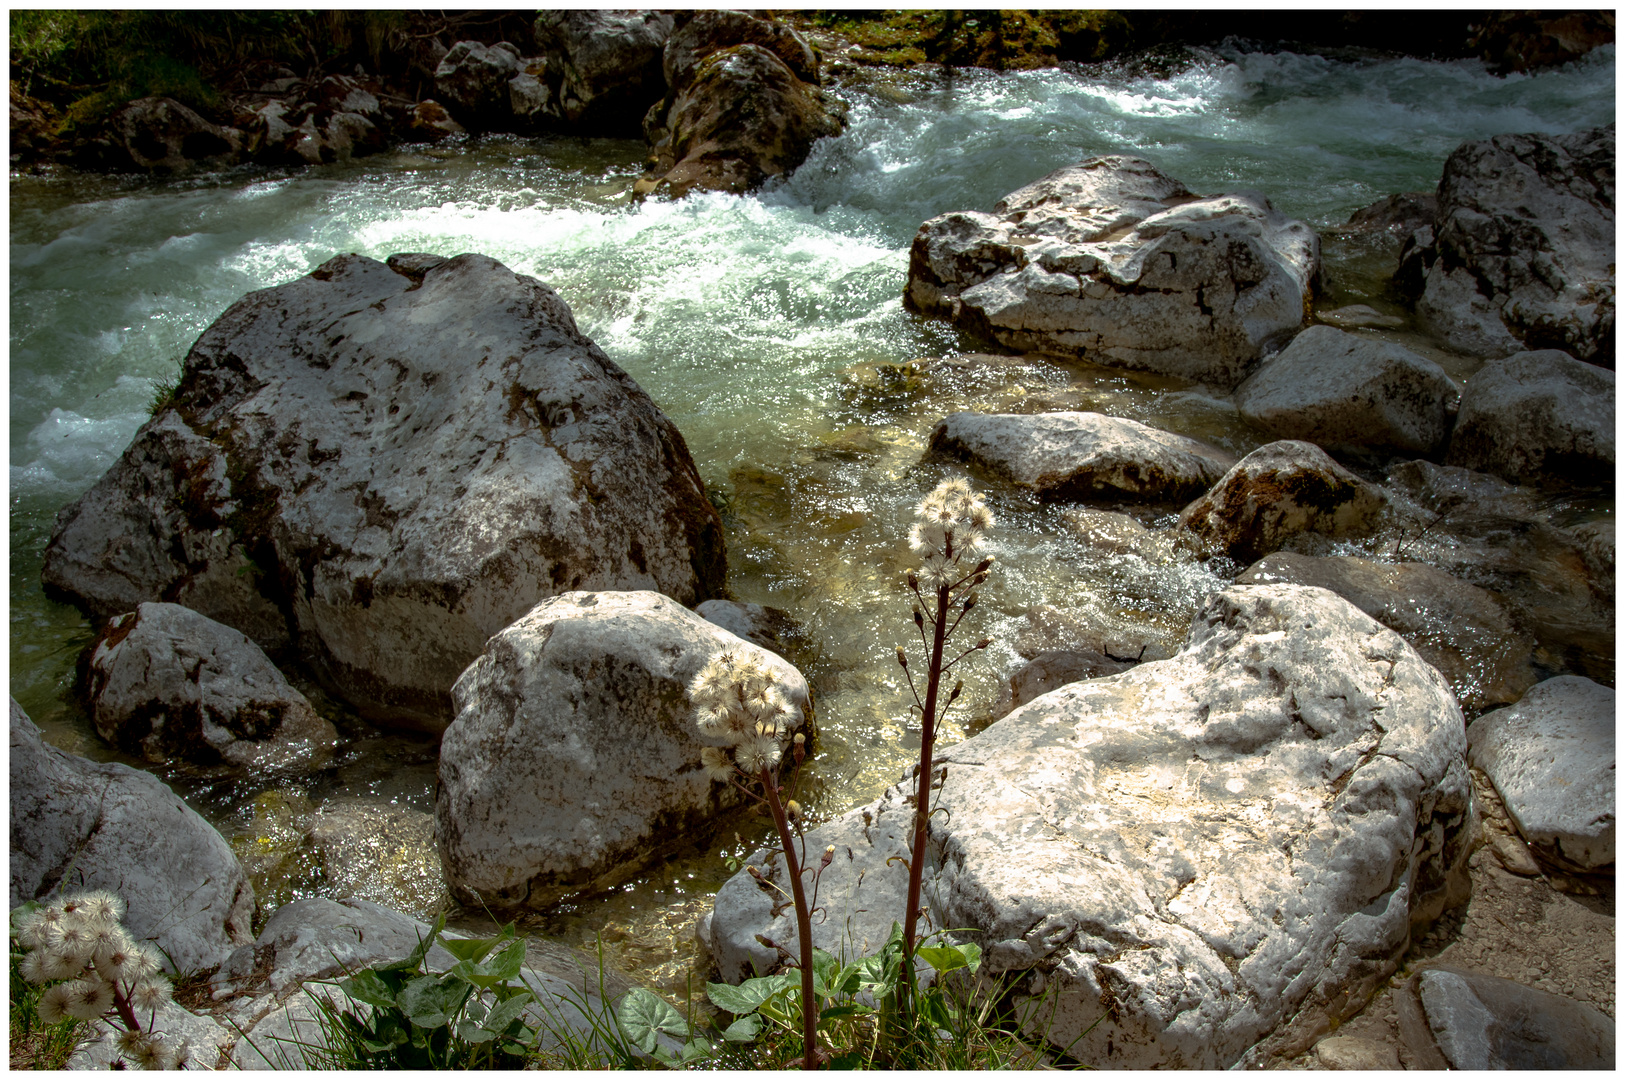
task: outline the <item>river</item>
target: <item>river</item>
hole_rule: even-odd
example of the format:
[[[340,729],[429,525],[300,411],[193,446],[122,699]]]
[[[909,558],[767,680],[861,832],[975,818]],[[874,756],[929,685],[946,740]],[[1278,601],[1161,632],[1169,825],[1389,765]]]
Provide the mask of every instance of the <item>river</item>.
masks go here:
[[[1509,132],[1565,133],[1614,121],[1614,48],[1609,45],[1558,71],[1494,78],[1478,63],[1211,51],[1194,67],[1164,80],[1113,66],[1030,72],[870,73],[836,91],[851,103],[850,130],[821,144],[790,181],[749,197],[701,194],[673,203],[630,200],[645,148],[635,141],[499,137],[395,152],[301,172],[248,168],[183,180],[16,174],[11,177],[11,692],[57,746],[115,761],[71,696],[76,658],[94,631],[75,609],[44,599],[38,573],[54,515],[117,459],[196,336],[245,292],[292,281],[338,253],[482,252],[552,285],[569,303],[582,330],[636,378],[683,432],[708,487],[724,500],[731,587],[737,597],[786,609],[807,627],[804,667],[817,694],[822,746],[806,782],[815,821],[868,799],[893,780],[915,751],[892,651],[912,630],[900,583],[912,506],[942,471],[916,464],[933,423],[951,411],[1088,408],[1199,436],[1241,455],[1267,440],[1222,400],[1164,379],[1036,358],[985,359],[953,329],[902,310],[909,242],[922,221],[949,210],[986,210],[1005,193],[1094,153],[1137,153],[1198,192],[1258,188],[1280,209],[1322,230],[1388,193],[1434,189],[1446,156],[1463,141]],[[1234,568],[1091,554],[1068,533],[1061,509],[995,490],[1000,568],[984,594],[982,623],[996,643],[974,668],[946,738],[956,740],[988,712],[1036,605],[1096,628],[1103,646],[1163,656],[1177,648],[1195,604]],[[246,853],[281,852],[256,881],[262,896],[281,901],[325,887],[291,820],[304,807],[344,804],[410,811],[415,830],[385,871],[352,883],[369,897],[422,911],[438,901],[437,864],[420,815],[432,811],[433,743],[372,730],[318,694],[349,740],[333,765],[309,776],[244,776],[176,768],[157,770]],[[604,936],[612,961],[679,993],[684,986],[693,924],[735,854],[766,830],[748,822],[708,848],[696,848],[612,895],[563,905],[531,926],[576,945]],[[1357,301],[1398,313],[1379,287],[1392,251],[1327,239],[1332,305]],[[1466,379],[1478,365],[1440,352],[1401,329],[1392,334]]]

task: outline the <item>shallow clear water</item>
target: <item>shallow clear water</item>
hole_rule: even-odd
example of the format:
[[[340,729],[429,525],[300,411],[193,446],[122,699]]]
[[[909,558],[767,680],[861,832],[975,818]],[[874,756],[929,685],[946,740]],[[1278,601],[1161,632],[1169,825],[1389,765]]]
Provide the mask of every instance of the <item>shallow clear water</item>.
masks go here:
[[[107,469],[146,417],[148,400],[198,334],[243,293],[293,280],[339,252],[483,252],[551,284],[569,302],[581,327],[638,380],[683,432],[708,486],[726,499],[731,588],[739,598],[784,607],[806,624],[812,650],[803,659],[818,696],[824,749],[809,778],[817,815],[841,812],[891,782],[914,750],[891,649],[912,631],[901,587],[911,506],[944,472],[917,463],[932,424],[951,411],[1089,408],[1197,435],[1241,454],[1263,441],[1226,404],[1166,380],[1050,361],[979,357],[953,329],[902,311],[908,244],[922,220],[953,209],[988,209],[1003,194],[1092,153],[1138,153],[1198,191],[1259,188],[1281,209],[1323,228],[1390,192],[1434,188],[1444,159],[1462,141],[1511,131],[1566,132],[1614,120],[1614,54],[1610,46],[1561,71],[1496,80],[1475,63],[1331,60],[1287,54],[1222,54],[1168,81],[1062,69],[1032,73],[872,74],[843,92],[853,105],[849,132],[822,143],[789,183],[755,196],[698,195],[676,203],[629,201],[644,147],[625,141],[487,139],[467,146],[408,149],[350,164],[282,174],[250,169],[186,181],[14,176],[11,185],[11,692],[59,745],[111,759],[69,698],[75,657],[92,632],[75,610],[43,599],[37,573],[53,515]],[[1063,510],[995,489],[1002,560],[973,633],[991,629],[998,643],[971,669],[954,739],[990,708],[1030,608],[1052,605],[1116,652],[1176,647],[1196,601],[1225,579],[1187,562],[1094,554],[1075,537]],[[319,805],[341,799],[430,811],[434,748],[368,731],[331,705],[355,741],[321,774],[289,777],[165,775],[248,848],[273,849],[274,815],[252,809],[266,790]],[[557,910],[542,925],[579,941],[604,928],[623,961],[677,984],[691,922],[725,873],[719,853],[738,846],[730,831],[716,850],[689,855],[614,896]],[[1371,293],[1369,254],[1327,244],[1337,296]]]

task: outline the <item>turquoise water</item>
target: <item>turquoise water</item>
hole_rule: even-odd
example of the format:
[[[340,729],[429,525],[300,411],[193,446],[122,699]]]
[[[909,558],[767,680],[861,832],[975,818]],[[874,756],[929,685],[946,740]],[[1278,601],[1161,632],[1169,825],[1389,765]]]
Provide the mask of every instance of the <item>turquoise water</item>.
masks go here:
[[[781,606],[805,622],[815,649],[805,661],[819,697],[825,749],[812,774],[817,814],[840,812],[888,784],[913,751],[891,649],[911,629],[900,589],[910,508],[942,471],[916,464],[932,424],[967,406],[1008,412],[1087,407],[1202,436],[1241,454],[1263,441],[1223,402],[1150,377],[1033,359],[899,370],[919,358],[961,358],[974,344],[901,308],[909,242],[922,220],[950,210],[987,209],[1005,193],[1093,153],[1137,153],[1199,192],[1258,188],[1281,209],[1323,228],[1390,192],[1434,188],[1445,158],[1460,142],[1510,131],[1567,132],[1614,120],[1614,53],[1610,46],[1562,70],[1497,80],[1478,64],[1223,53],[1168,81],[1080,71],[876,75],[840,91],[852,104],[850,131],[821,145],[789,182],[754,196],[698,195],[676,203],[629,200],[645,149],[633,141],[492,138],[292,173],[250,169],[184,181],[17,175],[11,181],[11,691],[59,745],[110,758],[70,699],[74,659],[92,631],[76,611],[43,598],[37,575],[53,515],[112,464],[146,416],[151,394],[202,330],[243,293],[293,280],[339,252],[483,252],[551,284],[569,302],[581,327],[638,380],[681,429],[708,485],[726,499],[731,587],[740,598]],[[1224,579],[1192,564],[1092,555],[1072,537],[1061,510],[995,491],[1003,560],[983,604],[997,644],[967,679],[966,708],[950,738],[990,707],[1028,609],[1047,603],[1098,629],[1103,644],[1178,643],[1195,602]],[[433,747],[367,732],[328,704],[358,741],[336,767],[307,778],[167,775],[225,830],[252,835],[251,799],[270,789],[431,809]],[[714,852],[679,863],[618,896],[558,915],[551,928],[579,934],[612,922],[628,935],[627,956],[670,956],[720,873]],[[1359,295],[1357,260],[1328,245],[1335,286]]]

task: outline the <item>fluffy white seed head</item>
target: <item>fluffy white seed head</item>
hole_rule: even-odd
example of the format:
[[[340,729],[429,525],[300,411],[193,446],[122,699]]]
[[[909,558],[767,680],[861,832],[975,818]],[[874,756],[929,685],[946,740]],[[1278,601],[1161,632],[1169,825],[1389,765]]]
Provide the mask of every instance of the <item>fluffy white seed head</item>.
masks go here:
[[[772,738],[754,736],[739,744],[735,752],[739,767],[748,774],[755,775],[772,768],[778,764],[781,754],[781,748],[777,740]]]
[[[733,767],[727,751],[723,748],[708,746],[701,749],[701,764],[708,778],[714,781],[726,782],[732,775]]]
[[[36,985],[52,981],[52,976],[46,971],[46,951],[42,949],[35,949],[26,953],[21,960],[19,968],[20,973],[25,980]]]
[[[45,1025],[53,1025],[69,1018],[68,1005],[71,999],[71,991],[72,983],[60,982],[47,988],[42,994],[36,1007],[39,1018]]]
[[[132,986],[128,995],[131,1003],[135,1008],[150,1014],[160,1008],[172,998],[172,989],[167,979],[160,976],[146,976]]]
[[[122,898],[109,890],[96,890],[79,897],[80,909],[88,921],[105,926],[118,924],[125,914],[126,906]]]
[[[111,983],[94,977],[68,982],[69,992],[66,1010],[69,1015],[79,1019],[88,1021],[97,1019],[114,1006],[114,989]]]
[[[160,972],[161,964],[155,951],[147,947],[138,944],[131,949],[129,958],[126,964],[129,978],[137,979]]]

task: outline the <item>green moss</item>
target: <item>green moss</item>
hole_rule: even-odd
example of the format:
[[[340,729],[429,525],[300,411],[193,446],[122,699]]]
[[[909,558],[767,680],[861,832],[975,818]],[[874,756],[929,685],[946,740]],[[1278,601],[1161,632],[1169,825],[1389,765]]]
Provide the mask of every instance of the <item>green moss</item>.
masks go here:
[[[1098,61],[1144,45],[1129,18],[1120,12],[1099,10],[972,10],[888,11],[838,10],[787,16],[794,22],[832,32],[865,50],[858,60],[902,67],[927,62],[959,66],[977,66],[1005,70],[1027,70],[1069,61]]]

